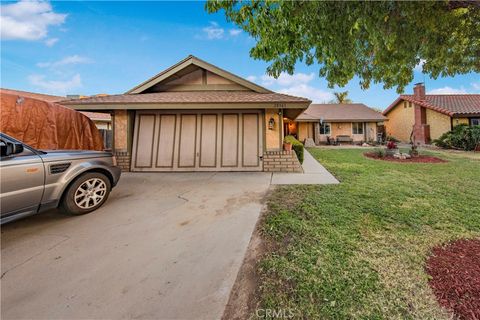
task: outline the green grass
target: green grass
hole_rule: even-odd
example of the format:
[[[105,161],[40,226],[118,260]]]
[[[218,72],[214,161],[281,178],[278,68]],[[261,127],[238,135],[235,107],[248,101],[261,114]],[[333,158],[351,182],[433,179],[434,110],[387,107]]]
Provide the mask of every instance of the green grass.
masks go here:
[[[354,149],[310,149],[311,153],[342,182],[338,185],[320,186],[288,186],[276,188],[268,198],[268,211],[263,220],[261,230],[268,249],[260,264],[260,280],[258,294],[259,307],[278,310],[293,309],[296,318],[315,319],[449,319],[449,314],[439,307],[428,284],[428,276],[424,270],[425,260],[433,246],[459,238],[480,237],[480,161],[442,153],[434,154],[450,162],[439,164],[403,164],[363,158],[364,150]]]

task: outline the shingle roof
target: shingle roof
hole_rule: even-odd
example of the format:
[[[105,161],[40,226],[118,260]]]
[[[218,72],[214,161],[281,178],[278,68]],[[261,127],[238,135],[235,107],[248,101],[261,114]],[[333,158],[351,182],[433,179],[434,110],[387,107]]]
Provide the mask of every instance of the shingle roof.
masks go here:
[[[439,112],[450,116],[471,115],[480,115],[480,94],[452,94],[450,95],[426,95],[426,100],[416,100],[413,95],[402,95],[391,104],[383,113],[385,115],[395,107],[400,101],[405,100]]]
[[[195,103],[195,104],[230,103],[309,103],[310,100],[303,98],[283,94],[273,93],[262,93],[246,91],[185,91],[180,92],[164,92],[133,94],[124,94],[92,97],[81,99],[73,99],[60,102],[65,105],[78,105],[101,104],[172,104]]]
[[[94,121],[104,121],[108,122],[111,121],[111,115],[107,113],[98,112],[94,112],[80,111],[81,113],[85,115],[89,118]]]
[[[311,104],[308,109],[304,111],[301,115],[295,119],[299,121],[317,121],[321,119],[331,122],[340,122],[344,121],[349,122],[366,122],[368,121],[377,122],[386,120],[387,118],[380,113],[370,108],[363,104]]]
[[[24,97],[36,99],[49,102],[56,102],[61,101],[66,99],[66,97],[36,93],[18,90],[8,89],[4,88],[0,88],[0,94],[2,93],[16,95]]]

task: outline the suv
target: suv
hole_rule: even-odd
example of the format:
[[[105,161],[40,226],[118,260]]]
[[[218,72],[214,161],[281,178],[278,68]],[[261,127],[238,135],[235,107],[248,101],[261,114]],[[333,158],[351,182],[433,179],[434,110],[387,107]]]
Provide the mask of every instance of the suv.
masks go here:
[[[110,152],[98,151],[85,151],[67,150],[45,151],[37,150],[0,132],[1,159],[0,164],[0,204],[1,224],[50,209],[59,207],[68,214],[79,215],[88,213],[100,207],[107,199],[111,190],[117,183],[120,177],[121,171],[116,165],[116,159]]]

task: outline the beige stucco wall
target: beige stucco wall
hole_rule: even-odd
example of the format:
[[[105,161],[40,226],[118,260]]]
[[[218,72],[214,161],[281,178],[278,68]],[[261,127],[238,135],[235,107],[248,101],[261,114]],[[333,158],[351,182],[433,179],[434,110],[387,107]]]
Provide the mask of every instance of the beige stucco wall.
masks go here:
[[[127,110],[115,110],[113,118],[114,142],[114,147],[116,151],[127,151],[128,129],[128,121]]]
[[[282,150],[283,146],[283,140],[282,142],[283,132],[283,117],[277,113],[279,113],[279,109],[265,109],[265,149],[268,151],[273,151]],[[275,120],[275,124],[273,130],[269,129],[268,124],[271,117]]]
[[[470,121],[469,123],[469,118],[454,118],[453,121],[453,126],[460,125],[460,124],[464,124],[469,125]]]
[[[387,135],[393,136],[403,142],[408,142],[410,138],[410,135],[413,129],[414,121],[414,109],[413,104],[405,108],[402,100],[386,115],[389,120],[385,122],[385,127]]]
[[[366,138],[367,142],[370,141],[376,141],[377,131],[377,123],[375,122],[368,122],[366,125]]]
[[[439,138],[442,134],[451,130],[451,123],[450,116],[440,113],[430,109],[426,109],[426,121],[430,128],[430,136],[431,140]]]
[[[344,122],[340,123],[330,123],[331,129],[331,133],[328,135],[321,135],[316,128],[313,133],[317,136],[316,142],[327,142],[327,136],[334,138],[340,135],[344,135],[349,136],[353,139],[354,142],[359,142],[367,140],[368,141],[372,140],[376,140],[377,126],[376,122],[368,122],[364,128],[364,134],[353,134],[352,126],[352,122]],[[364,137],[366,132],[366,138]]]
[[[297,124],[298,140],[301,141],[303,143],[306,138],[314,138],[313,129],[313,123],[309,122],[300,122]]]

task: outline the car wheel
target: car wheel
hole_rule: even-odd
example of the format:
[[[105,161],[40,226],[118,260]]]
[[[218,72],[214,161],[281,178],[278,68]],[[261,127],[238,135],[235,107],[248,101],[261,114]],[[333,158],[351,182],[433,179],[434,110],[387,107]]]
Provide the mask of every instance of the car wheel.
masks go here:
[[[108,198],[111,188],[110,180],[103,174],[95,172],[83,174],[74,181],[67,189],[61,202],[60,208],[66,213],[72,215],[82,215],[93,211],[100,207]]]

